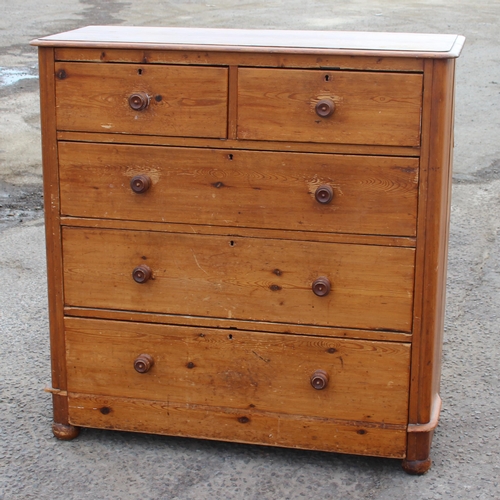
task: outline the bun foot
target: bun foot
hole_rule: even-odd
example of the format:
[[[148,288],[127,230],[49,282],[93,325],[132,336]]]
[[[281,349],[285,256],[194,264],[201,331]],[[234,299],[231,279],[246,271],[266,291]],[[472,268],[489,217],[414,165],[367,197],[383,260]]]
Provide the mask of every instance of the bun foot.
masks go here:
[[[432,462],[430,458],[423,460],[417,460],[409,461],[405,459],[402,463],[402,467],[405,472],[412,475],[422,475],[426,473],[430,469]]]
[[[55,437],[61,440],[71,440],[79,436],[80,428],[67,424],[58,423],[54,422],[52,426],[52,430]]]

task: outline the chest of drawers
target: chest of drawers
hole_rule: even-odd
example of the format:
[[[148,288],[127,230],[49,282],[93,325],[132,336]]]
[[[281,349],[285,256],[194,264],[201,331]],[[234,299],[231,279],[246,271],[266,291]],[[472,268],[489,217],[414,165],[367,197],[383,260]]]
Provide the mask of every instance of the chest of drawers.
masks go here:
[[[439,389],[452,158],[454,69],[464,38],[456,35],[261,31],[165,28],[90,27],[33,41],[39,48],[53,396],[55,436],[73,439],[83,426],[398,458],[409,473],[423,473],[429,468],[431,439],[440,411]]]

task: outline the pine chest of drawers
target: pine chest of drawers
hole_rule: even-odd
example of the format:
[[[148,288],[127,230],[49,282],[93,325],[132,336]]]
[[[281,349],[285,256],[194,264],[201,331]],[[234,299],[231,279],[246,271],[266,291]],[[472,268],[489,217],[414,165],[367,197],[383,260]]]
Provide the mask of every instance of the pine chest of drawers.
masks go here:
[[[261,31],[164,28],[90,27],[33,41],[39,46],[54,417],[54,435],[65,440],[76,436],[80,426],[154,433],[399,458],[408,472],[421,473],[428,470],[431,439],[440,411],[439,387],[450,196],[454,70],[464,39],[454,35]]]

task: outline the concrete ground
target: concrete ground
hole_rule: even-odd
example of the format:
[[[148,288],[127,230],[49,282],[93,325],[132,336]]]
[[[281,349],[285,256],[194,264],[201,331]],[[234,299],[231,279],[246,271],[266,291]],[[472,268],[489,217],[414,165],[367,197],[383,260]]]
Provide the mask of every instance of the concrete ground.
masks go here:
[[[276,0],[258,1],[200,0],[120,2],[111,0],[21,0],[2,3],[0,26],[0,469],[0,499],[217,499],[456,499],[500,499],[500,461],[499,320],[497,308],[500,303],[500,142],[500,50],[498,44],[500,4],[497,0],[414,1],[384,0],[364,1]],[[468,37],[457,71],[455,162],[442,394],[444,406],[432,449],[433,467],[425,477],[410,477],[401,470],[399,461],[116,432],[85,430],[72,442],[58,442],[51,434],[51,400],[42,388],[50,383],[42,198],[36,51],[27,44],[33,38],[89,24],[354,30],[458,33]]]

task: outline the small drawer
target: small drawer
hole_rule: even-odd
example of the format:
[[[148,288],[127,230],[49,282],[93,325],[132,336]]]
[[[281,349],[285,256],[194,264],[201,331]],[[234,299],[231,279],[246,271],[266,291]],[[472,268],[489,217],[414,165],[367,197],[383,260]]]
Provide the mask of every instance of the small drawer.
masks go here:
[[[228,74],[226,68],[214,67],[120,64],[78,63],[61,62],[56,64],[56,117],[58,130],[75,131],[196,137],[225,138],[227,129],[227,96]]]
[[[399,146],[419,146],[422,99],[423,75],[395,73],[303,70],[242,68],[238,74],[238,137],[242,139],[261,140]]]
[[[292,230],[403,236],[415,236],[418,181],[418,159],[412,158],[354,156],[342,155],[215,150],[60,142],[59,147],[59,160],[61,207],[62,215],[86,217]]]
[[[65,327],[69,392],[139,399],[187,406],[193,409],[204,407],[207,412],[229,407],[250,413],[269,412],[281,414],[362,422],[405,425],[407,420],[410,355],[410,344],[302,336],[164,325],[74,318],[65,318]],[[103,413],[113,419],[113,406]]]
[[[64,291],[65,305],[98,308],[287,323],[367,329],[380,329],[411,332],[415,249],[409,248],[256,238],[124,230],[73,228],[65,226],[63,233]]]

